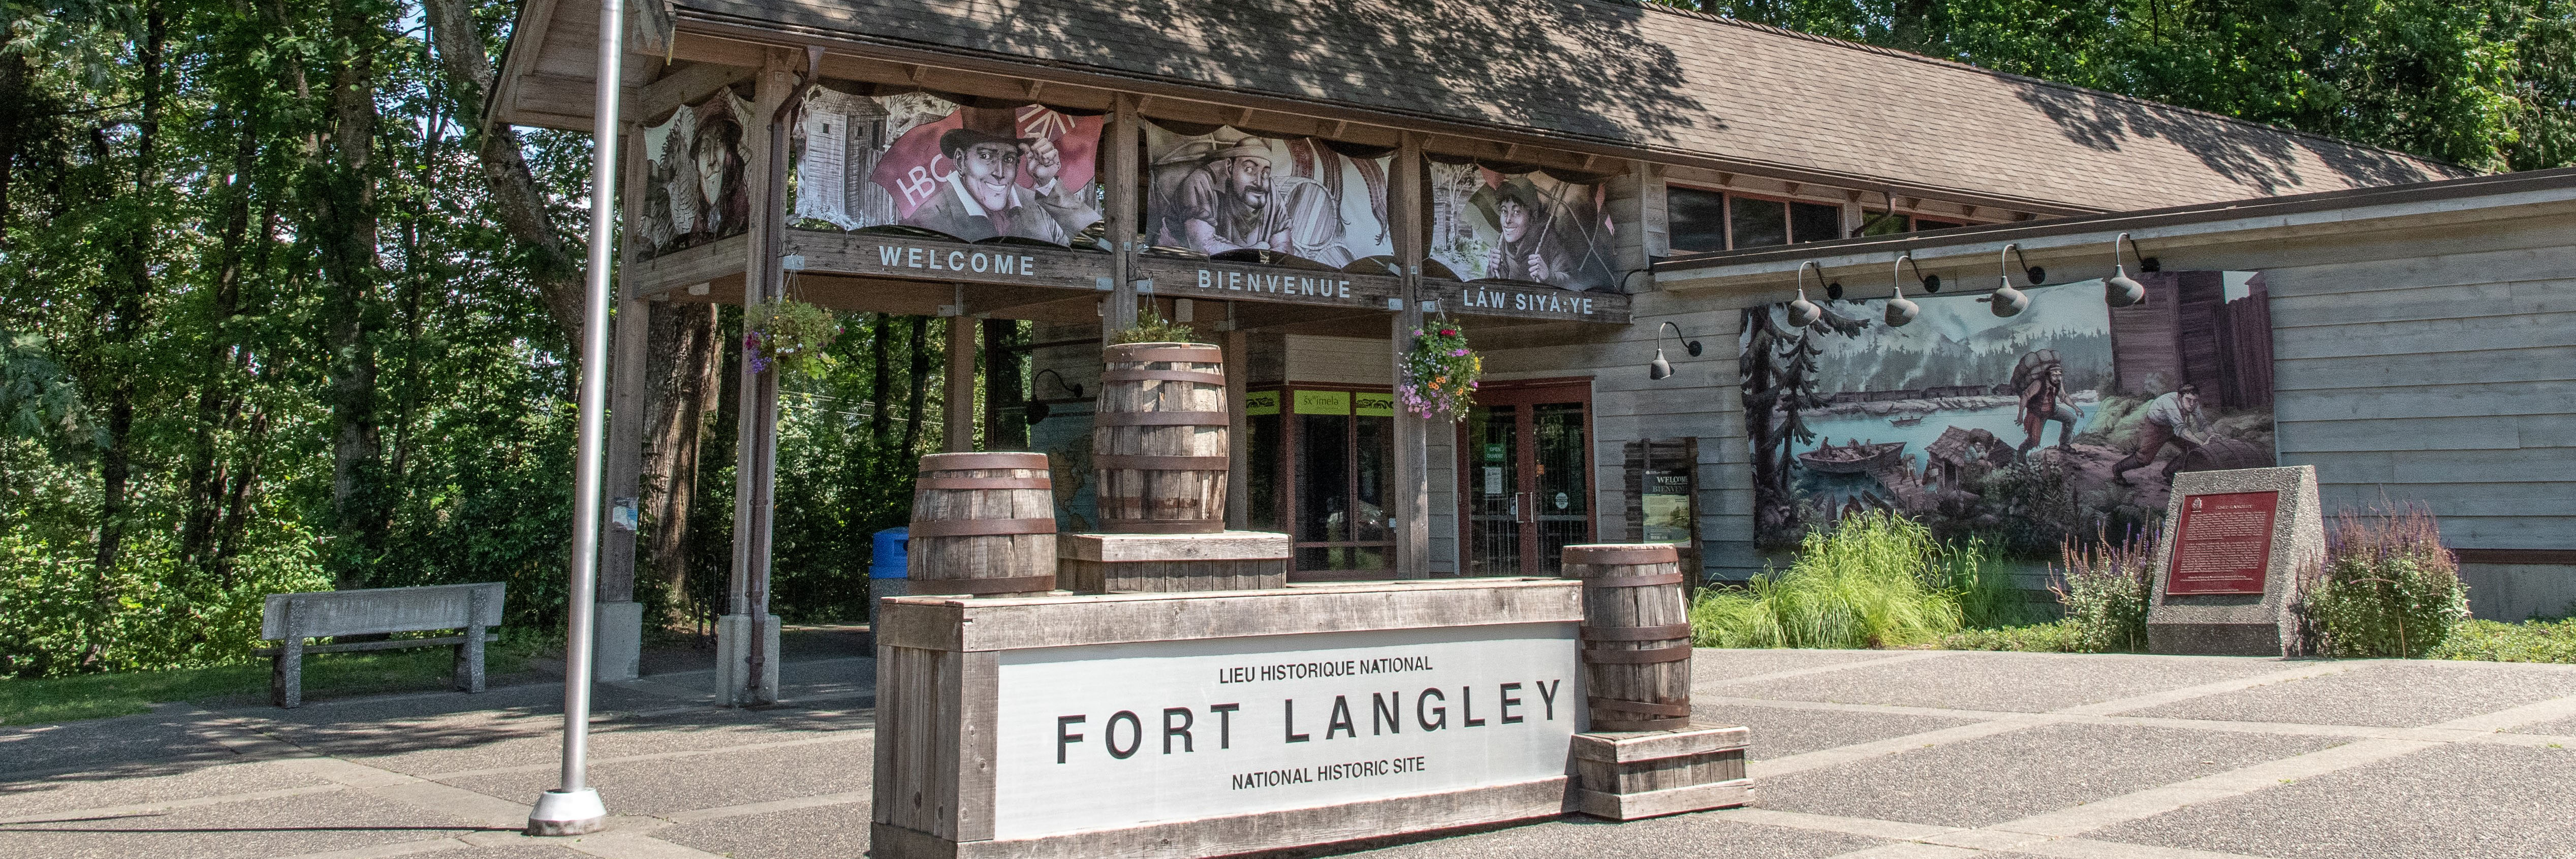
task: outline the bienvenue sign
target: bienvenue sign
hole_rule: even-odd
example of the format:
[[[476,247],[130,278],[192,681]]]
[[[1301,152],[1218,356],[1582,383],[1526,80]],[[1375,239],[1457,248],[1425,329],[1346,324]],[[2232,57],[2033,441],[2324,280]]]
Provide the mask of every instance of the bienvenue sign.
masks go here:
[[[1563,776],[1567,749],[1584,711],[1575,623],[1497,625],[1008,650],[998,654],[994,838],[1013,839],[1137,824],[1306,808]]]

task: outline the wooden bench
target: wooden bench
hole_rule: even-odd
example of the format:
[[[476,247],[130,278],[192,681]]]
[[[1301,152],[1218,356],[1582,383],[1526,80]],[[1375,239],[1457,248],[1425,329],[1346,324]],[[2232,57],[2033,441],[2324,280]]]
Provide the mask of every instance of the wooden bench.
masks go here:
[[[281,647],[257,649],[254,654],[273,658],[271,697],[277,707],[292,708],[301,706],[301,661],[305,653],[381,650],[445,645],[455,647],[455,685],[458,690],[478,693],[485,690],[485,645],[499,639],[491,630],[501,624],[505,584],[492,583],[281,594],[266,597],[261,638],[281,642]],[[461,635],[308,645],[305,639],[452,629],[462,629]]]

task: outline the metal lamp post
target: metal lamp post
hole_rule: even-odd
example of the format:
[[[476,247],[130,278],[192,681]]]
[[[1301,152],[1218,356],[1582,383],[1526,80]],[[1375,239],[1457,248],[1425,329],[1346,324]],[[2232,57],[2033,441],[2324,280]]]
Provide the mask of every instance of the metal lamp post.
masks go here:
[[[606,811],[595,790],[586,785],[587,730],[594,656],[595,592],[600,540],[604,427],[607,398],[611,293],[610,274],[622,30],[622,0],[600,0],[597,80],[595,94],[590,225],[582,342],[575,485],[573,500],[574,526],[564,684],[564,729],[560,787],[544,792],[532,808],[526,831],[529,835],[558,836],[595,832],[605,825]]]

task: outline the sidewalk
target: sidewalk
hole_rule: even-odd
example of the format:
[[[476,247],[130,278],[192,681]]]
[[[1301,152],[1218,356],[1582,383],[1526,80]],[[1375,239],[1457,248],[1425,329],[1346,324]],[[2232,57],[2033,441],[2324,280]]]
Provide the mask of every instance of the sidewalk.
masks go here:
[[[1696,657],[1696,700],[1704,719],[1752,726],[1757,807],[1618,824],[1576,818],[1387,844],[1357,855],[1396,857],[2028,857],[2559,857],[2576,845],[2576,666],[1986,653],[1702,650]],[[323,701],[292,712],[257,706],[211,711],[182,705],[119,719],[0,729],[0,857],[333,857],[859,857],[867,848],[873,660],[811,652],[782,666],[782,704],[753,711],[711,707],[709,671],[667,673],[599,688],[591,776],[616,817],[611,831],[574,840],[520,837],[529,802],[556,779],[560,685]]]

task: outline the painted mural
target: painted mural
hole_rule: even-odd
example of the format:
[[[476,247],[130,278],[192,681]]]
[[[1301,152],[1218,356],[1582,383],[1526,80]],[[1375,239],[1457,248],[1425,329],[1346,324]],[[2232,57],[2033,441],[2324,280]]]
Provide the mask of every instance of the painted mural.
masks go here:
[[[1337,269],[1394,253],[1386,212],[1389,157],[1361,158],[1344,155],[1315,139],[1258,137],[1226,126],[1205,134],[1183,135],[1150,123],[1145,126],[1148,190],[1144,213],[1144,232],[1150,244],[1211,256],[1234,251],[1259,251],[1286,255]]]
[[[643,142],[648,174],[644,209],[634,228],[641,255],[648,258],[744,233],[749,224],[749,198],[745,172],[744,131],[748,127],[750,106],[731,92],[723,90],[698,105],[679,108],[664,122],[644,129]]]
[[[1804,531],[1862,511],[1889,510],[1919,519],[1947,537],[1978,537],[2011,553],[2049,553],[2064,539],[2150,526],[2163,510],[2173,475],[2180,472],[2275,465],[2267,295],[2259,273],[2182,272],[2145,275],[2150,300],[2128,308],[2107,307],[2099,280],[2030,289],[2031,306],[2013,318],[1996,318],[1980,296],[1920,296],[1920,317],[1901,328],[1884,323],[1884,299],[1825,302],[1823,319],[1803,328],[1790,325],[1786,303],[1746,310],[1740,365],[1755,485],[1756,537],[1765,547],[1791,547]]]
[[[1432,188],[1432,239],[1427,254],[1462,280],[1494,279],[1547,284],[1573,290],[1618,290],[1611,221],[1607,217],[1606,185],[1569,183],[1539,172],[1503,174],[1472,164],[1433,164],[1428,165]]]
[[[1095,163],[1103,120],[1097,116],[1072,116],[1040,105],[994,108],[967,107],[925,92],[877,96],[853,95],[819,85],[808,92],[794,135],[792,216],[800,227],[852,229],[897,224],[927,229],[969,242],[1007,236],[1064,245],[1102,219]]]

